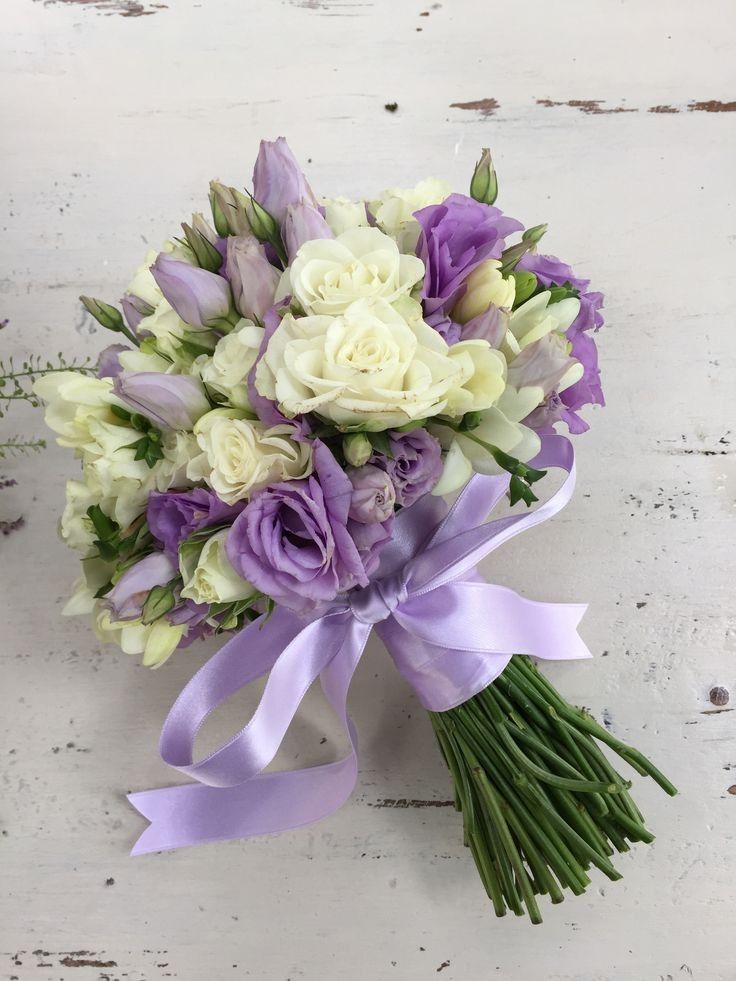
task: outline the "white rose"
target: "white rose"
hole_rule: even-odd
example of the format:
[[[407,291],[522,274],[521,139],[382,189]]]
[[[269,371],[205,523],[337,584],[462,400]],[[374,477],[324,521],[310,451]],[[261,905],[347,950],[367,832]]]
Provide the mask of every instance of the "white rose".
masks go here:
[[[465,292],[452,311],[452,319],[459,323],[464,324],[487,310],[491,305],[508,310],[512,308],[515,297],[515,281],[512,277],[504,278],[500,272],[501,262],[495,258],[482,263],[468,276],[465,285]]]
[[[213,392],[225,398],[232,406],[245,409],[249,408],[247,385],[247,376],[257,358],[264,333],[264,329],[247,320],[241,320],[239,327],[219,340],[211,357],[204,356],[195,362],[194,367],[207,387]]]
[[[115,643],[127,654],[143,655],[142,663],[145,667],[158,668],[168,659],[178,646],[187,629],[185,625],[175,625],[162,618],[149,625],[145,625],[140,621],[115,622],[111,620],[109,612],[99,603],[94,627],[98,638],[104,643]]]
[[[344,429],[359,427],[374,431],[384,430],[444,412],[451,391],[465,383],[462,359],[450,357],[448,346],[438,333],[422,321],[408,323],[384,300],[359,300],[338,317],[320,316],[297,318],[288,313],[270,339],[267,349],[256,370],[256,388],[260,394],[277,402],[285,414],[291,416],[315,411]]]
[[[228,560],[225,550],[225,542],[229,529],[223,529],[205,541],[198,556],[193,550],[185,549],[180,552],[180,570],[184,584],[181,593],[182,597],[190,599],[199,604],[229,603],[250,598],[258,591],[253,586],[238,575]]]
[[[209,472],[205,478],[221,499],[230,504],[247,497],[251,492],[274,482],[306,477],[312,470],[311,448],[308,443],[298,442],[293,439],[294,427],[288,424],[267,428],[259,422],[246,419],[237,410],[217,409],[203,416],[196,424],[195,431],[199,445],[206,455]],[[193,466],[197,466],[199,461],[194,461]]]
[[[413,252],[416,246],[420,231],[419,223],[412,217],[415,212],[427,206],[441,203],[451,194],[453,189],[447,182],[433,178],[427,178],[412,188],[391,188],[386,190],[375,200],[370,202],[369,208],[376,220],[378,227],[397,240],[402,252]]]
[[[365,203],[353,201],[346,197],[339,197],[335,198],[322,198],[320,202],[324,209],[325,219],[335,235],[339,235],[348,230],[357,227],[368,226],[368,221]]]
[[[362,298],[379,298],[392,302],[407,294],[424,277],[424,264],[416,256],[402,255],[395,241],[375,228],[366,227],[348,230],[334,239],[314,239],[303,244],[283,277],[279,294],[291,293],[307,315],[339,315],[353,302]]]
[[[34,392],[47,403],[45,413],[46,424],[59,436],[57,444],[80,451],[90,440],[90,427],[100,420],[114,421],[114,417],[110,410],[112,382],[109,378],[99,379],[74,371],[65,371],[48,374],[37,379],[33,386]]]

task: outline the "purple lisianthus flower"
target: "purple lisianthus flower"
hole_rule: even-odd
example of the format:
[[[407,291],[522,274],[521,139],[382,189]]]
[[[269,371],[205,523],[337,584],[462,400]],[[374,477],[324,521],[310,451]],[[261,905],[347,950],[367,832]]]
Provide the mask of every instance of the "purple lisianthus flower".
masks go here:
[[[319,205],[314,194],[284,138],[280,137],[273,141],[261,141],[253,175],[253,195],[256,201],[280,223],[284,222],[287,206],[303,201],[315,207]]]
[[[348,531],[359,553],[366,575],[370,577],[378,568],[380,561],[380,554],[382,550],[392,539],[394,517],[393,514],[381,522],[367,523],[352,520],[348,520]]]
[[[284,221],[281,229],[283,241],[290,263],[303,243],[314,239],[334,238],[334,233],[317,207],[305,201],[300,201],[295,204],[291,204],[287,207]]]
[[[396,500],[396,493],[390,477],[384,469],[369,464],[358,468],[352,468],[347,471],[347,475],[353,487],[349,513],[350,520],[363,524],[373,524],[385,522],[393,513]]]
[[[272,307],[280,276],[278,270],[269,262],[263,247],[254,236],[232,236],[227,239],[227,254],[225,271],[231,287],[236,307],[241,316],[263,323],[266,312]]]
[[[161,253],[151,267],[151,272],[164,296],[181,318],[191,326],[203,329],[217,328],[230,323],[233,317],[232,296],[228,281],[222,276]]]
[[[284,606],[297,611],[307,611],[358,585],[367,586],[368,578],[360,552],[348,529],[349,512],[352,496],[352,485],[328,448],[320,440],[315,440],[313,450],[314,472],[308,479],[280,482],[255,493],[230,530],[226,543],[226,553],[234,569],[259,590]]]
[[[120,344],[113,344],[105,348],[101,351],[98,359],[97,372],[99,378],[116,378],[123,370],[118,357],[120,353],[131,350],[128,346]]]
[[[123,372],[114,377],[113,390],[116,396],[136,411],[144,415],[160,427],[181,430],[192,430],[197,420],[211,408],[201,381],[193,376],[168,374],[157,372]]]
[[[151,589],[156,586],[168,584],[177,574],[177,567],[172,558],[163,552],[155,552],[142,559],[125,571],[113,588],[105,597],[105,603],[109,607],[112,619],[116,621],[136,620],[141,617],[144,603]]]
[[[370,462],[385,470],[394,485],[397,502],[404,507],[409,506],[433,488],[439,479],[442,472],[441,448],[439,442],[423,428],[417,428],[407,432],[388,432],[392,456],[375,455]]]
[[[414,214],[421,227],[416,254],[423,260],[426,270],[422,294],[426,321],[431,324],[443,322],[458,299],[462,296],[468,275],[485,260],[500,257],[505,245],[505,236],[523,229],[523,225],[514,219],[506,216],[497,208],[477,202],[463,194],[452,194],[441,203],[423,208]]]
[[[149,496],[147,511],[148,525],[153,536],[161,543],[168,554],[176,556],[181,542],[195,532],[203,528],[219,524],[231,523],[243,509],[245,502],[239,502],[234,505],[225,504],[211,491],[204,488],[194,488],[186,491],[152,492]]]
[[[535,429],[551,428],[557,420],[566,423],[571,433],[578,434],[586,431],[589,427],[577,411],[588,404],[606,405],[601,384],[596,344],[589,332],[598,330],[605,322],[602,314],[603,296],[600,292],[588,292],[589,280],[577,277],[570,266],[553,256],[525,254],[519,262],[519,268],[533,273],[544,288],[568,283],[579,291],[580,312],[566,333],[571,345],[570,355],[583,365],[584,373],[580,380],[560,393],[553,393],[525,422]]]
[[[461,340],[478,339],[486,340],[495,349],[499,349],[505,337],[508,326],[508,314],[492,304],[488,309],[470,320],[459,329]]]
[[[140,321],[154,312],[154,307],[146,301],[132,293],[126,293],[121,300],[121,304],[125,318],[131,330],[139,336],[150,336],[150,332],[144,331],[139,334],[138,328]]]

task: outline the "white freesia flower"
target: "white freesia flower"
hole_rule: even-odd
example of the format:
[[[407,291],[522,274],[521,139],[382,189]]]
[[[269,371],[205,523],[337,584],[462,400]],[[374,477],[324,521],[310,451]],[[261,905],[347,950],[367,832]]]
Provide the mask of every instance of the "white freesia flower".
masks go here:
[[[260,394],[276,401],[288,417],[314,411],[344,429],[357,428],[380,431],[444,412],[451,393],[467,381],[468,359],[451,357],[447,345],[437,332],[422,321],[409,324],[386,301],[359,300],[338,317],[319,316],[296,318],[288,313],[270,339],[267,349],[256,370],[256,388]]]
[[[227,400],[232,406],[245,409],[249,408],[247,385],[247,376],[256,360],[265,330],[248,320],[242,320],[237,328],[219,340],[211,356],[202,356],[195,361],[192,369],[197,371],[208,389]]]
[[[482,263],[470,274],[465,283],[465,292],[453,309],[452,319],[459,323],[464,324],[487,310],[492,305],[496,307],[511,310],[515,297],[515,281],[512,277],[504,278],[500,271],[501,260],[491,259]]]
[[[131,280],[125,292],[140,298],[151,306],[155,308],[162,299],[163,295],[150,270],[158,255],[155,250],[150,250],[146,253],[143,263],[137,267]],[[171,251],[165,247],[164,251]]]
[[[199,604],[229,603],[247,599],[257,592],[255,588],[236,573],[226,556],[225,545],[228,529],[223,529],[206,540],[198,555],[187,549],[180,551],[180,570],[184,584],[181,593],[182,597],[190,599]]]
[[[408,294],[424,275],[424,264],[415,255],[402,255],[395,241],[376,228],[361,227],[348,230],[334,239],[314,239],[303,244],[282,279],[278,295],[291,293],[307,315],[338,315],[344,312],[351,303],[362,298],[383,299],[390,303]]]
[[[182,342],[192,330],[179,316],[166,299],[162,297],[151,314],[141,320],[137,328],[137,332],[145,337],[147,333],[153,336],[156,350],[176,363],[189,361],[182,347]]]
[[[34,393],[47,403],[45,411],[45,423],[58,435],[57,444],[79,451],[90,442],[90,427],[100,421],[114,421],[114,417],[110,410],[112,382],[109,378],[98,379],[73,371],[63,371],[42,376],[36,380],[33,386]]]
[[[173,362],[162,356],[148,346],[144,340],[141,347],[132,348],[118,353],[117,357],[122,368],[128,372],[155,372],[167,374],[177,373],[179,369]]]
[[[216,409],[202,417],[195,426],[195,433],[200,447],[205,455],[206,480],[222,500],[230,504],[247,497],[252,492],[273,482],[306,477],[312,470],[311,448],[308,443],[293,440],[294,427],[288,424],[267,428],[262,423],[245,419],[238,410]],[[203,460],[194,460],[189,470],[190,475],[201,471]]]
[[[505,387],[506,363],[502,354],[491,348],[487,341],[480,339],[473,339],[457,343],[449,348],[448,355],[460,365],[461,371],[458,381],[449,392],[445,413],[451,416],[461,416],[468,412],[475,412],[490,408],[501,396]]]
[[[186,632],[186,625],[175,625],[162,618],[149,625],[144,625],[140,620],[119,622],[113,621],[108,610],[98,603],[95,628],[98,638],[104,643],[117,644],[126,654],[143,655],[142,662],[144,666],[155,668],[160,667],[174,652]]]
[[[357,227],[368,226],[368,220],[364,201],[354,201],[346,197],[339,197],[335,198],[322,198],[320,202],[324,209],[325,219],[335,235],[339,235],[348,230]]]
[[[378,227],[397,240],[402,252],[411,252],[415,250],[420,231],[419,223],[412,217],[415,212],[427,206],[442,203],[452,192],[452,186],[444,181],[433,178],[427,178],[412,188],[392,188],[385,190],[376,200],[369,202],[369,209],[374,216]]]
[[[515,310],[509,319],[508,329],[502,349],[509,362],[525,347],[552,332],[564,334],[577,317],[580,309],[580,299],[570,297],[550,305],[551,291],[545,290],[532,297]]]

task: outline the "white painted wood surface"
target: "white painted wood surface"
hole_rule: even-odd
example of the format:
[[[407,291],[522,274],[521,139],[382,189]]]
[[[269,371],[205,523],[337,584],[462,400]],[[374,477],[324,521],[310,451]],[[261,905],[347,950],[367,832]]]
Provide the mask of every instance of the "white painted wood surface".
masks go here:
[[[441,975],[443,981],[735,981],[734,912],[736,896],[736,739],[731,709],[715,713],[707,695],[715,683],[736,691],[733,540],[736,469],[733,452],[735,356],[733,313],[735,106],[733,51],[736,11],[731,0],[611,0],[510,4],[452,0],[427,6],[393,0],[170,0],[167,5],[133,0],[3,0],[1,272],[2,354],[64,351],[94,355],[107,340],[82,314],[78,292],[117,297],[146,246],[157,246],[193,208],[205,206],[208,178],[246,182],[259,138],[286,134],[320,192],[356,194],[436,173],[464,188],[480,145],[492,146],[502,182],[501,205],[529,223],[551,222],[547,244],[607,292],[607,328],[600,338],[608,405],[579,444],[581,480],[574,502],[561,517],[497,553],[487,572],[534,597],[591,601],[583,632],[597,660],[550,670],[565,694],[607,716],[614,731],[652,755],[682,788],[673,802],[642,779],[635,786],[658,840],[619,859],[625,879],[614,885],[599,877],[588,895],[545,910],[544,926],[492,917],[451,807],[381,807],[390,800],[444,801],[450,790],[427,720],[377,644],[372,644],[352,686],[351,705],[362,738],[360,783],[351,802],[328,821],[290,834],[130,860],[127,851],[143,825],[122,794],[171,781],[155,749],[167,707],[209,651],[195,647],[154,674],[97,643],[87,623],[58,616],[77,562],[54,538],[64,482],[73,461],[56,448],[2,467],[19,485],[1,493],[2,517],[26,516],[26,527],[0,541],[3,613],[2,667],[0,975],[20,981],[267,979],[271,981],[418,981]],[[281,757],[284,763],[325,760],[340,749],[315,698]],[[4,432],[41,433],[40,412],[22,407],[2,422]]]

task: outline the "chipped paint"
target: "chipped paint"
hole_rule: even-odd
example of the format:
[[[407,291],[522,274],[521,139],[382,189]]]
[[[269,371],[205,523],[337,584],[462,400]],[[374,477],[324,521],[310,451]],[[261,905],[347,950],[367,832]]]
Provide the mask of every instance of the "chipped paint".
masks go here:
[[[60,5],[89,7],[109,16],[115,14],[127,18],[150,16],[161,10],[168,9],[168,5],[163,3],[143,3],[138,0],[35,0],[35,2],[42,2],[44,6],[53,6]]]
[[[696,111],[712,113],[727,112],[736,112],[736,101],[725,102],[718,100],[709,100],[707,101],[695,101],[688,104],[688,111]]]
[[[650,113],[663,114],[675,114],[680,112],[680,109],[671,105],[663,104],[665,105],[657,105],[649,107],[647,111]]]
[[[637,112],[637,109],[623,106],[606,106],[605,100],[590,99],[586,100],[577,99],[573,99],[565,101],[556,101],[549,99],[536,99],[537,104],[546,107],[568,107],[577,109],[585,114],[596,115],[601,115],[627,113]]]
[[[411,799],[401,798],[397,799],[389,798],[383,798],[378,801],[368,805],[377,808],[415,808],[419,809],[424,808],[450,807],[454,806],[454,801],[450,800],[433,800]]]
[[[499,102],[494,98],[485,98],[483,99],[467,102],[455,102],[450,104],[450,108],[456,108],[464,110],[472,110],[480,112],[482,116],[487,117],[493,115],[500,106]]]

